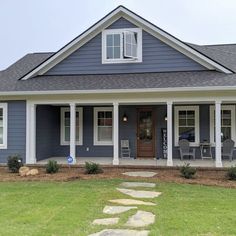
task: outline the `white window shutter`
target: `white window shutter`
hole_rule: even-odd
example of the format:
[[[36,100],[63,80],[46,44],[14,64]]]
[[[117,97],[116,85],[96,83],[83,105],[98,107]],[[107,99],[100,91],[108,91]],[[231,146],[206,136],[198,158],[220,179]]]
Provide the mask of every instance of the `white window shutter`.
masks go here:
[[[136,33],[131,31],[125,31],[124,34],[124,57],[131,58],[135,58],[133,59],[137,58],[137,40]]]

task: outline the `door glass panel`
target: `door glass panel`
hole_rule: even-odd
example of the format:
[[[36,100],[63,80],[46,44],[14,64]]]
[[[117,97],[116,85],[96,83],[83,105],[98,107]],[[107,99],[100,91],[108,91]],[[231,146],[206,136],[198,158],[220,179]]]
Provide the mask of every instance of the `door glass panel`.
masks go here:
[[[152,130],[152,112],[150,111],[141,111],[139,114],[139,140],[146,142],[151,142],[153,137]]]

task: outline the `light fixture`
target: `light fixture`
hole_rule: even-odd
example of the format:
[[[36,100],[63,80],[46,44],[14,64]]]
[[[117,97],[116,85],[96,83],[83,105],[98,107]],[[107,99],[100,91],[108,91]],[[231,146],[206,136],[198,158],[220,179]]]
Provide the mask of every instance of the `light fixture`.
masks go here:
[[[127,122],[128,120],[128,116],[126,114],[125,112],[122,118],[123,122]]]
[[[165,121],[167,121],[167,114],[165,114]]]

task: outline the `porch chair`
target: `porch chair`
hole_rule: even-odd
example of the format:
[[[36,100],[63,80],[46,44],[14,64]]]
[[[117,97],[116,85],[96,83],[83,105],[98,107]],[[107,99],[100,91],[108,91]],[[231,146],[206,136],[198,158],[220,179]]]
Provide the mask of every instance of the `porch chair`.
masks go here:
[[[235,142],[234,141],[230,139],[225,139],[227,140],[223,141],[222,153],[222,157],[228,157],[231,162],[233,159],[233,155]]]
[[[129,157],[130,159],[130,154],[131,152],[129,142],[129,140],[121,140],[121,155],[122,159],[124,157]]]
[[[188,156],[188,157],[192,156],[195,161],[195,149],[193,148],[194,149],[190,149],[190,145],[188,140],[184,139],[183,139],[179,141],[179,148],[181,160],[183,160],[184,156]]]

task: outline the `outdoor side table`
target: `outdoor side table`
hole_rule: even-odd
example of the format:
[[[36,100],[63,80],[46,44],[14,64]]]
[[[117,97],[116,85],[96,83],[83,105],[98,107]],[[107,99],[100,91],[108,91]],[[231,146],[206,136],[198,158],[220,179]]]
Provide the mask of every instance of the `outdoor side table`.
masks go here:
[[[211,143],[205,142],[201,143],[200,142],[200,146],[201,158],[204,159],[212,159],[212,152],[211,147],[212,147]]]

